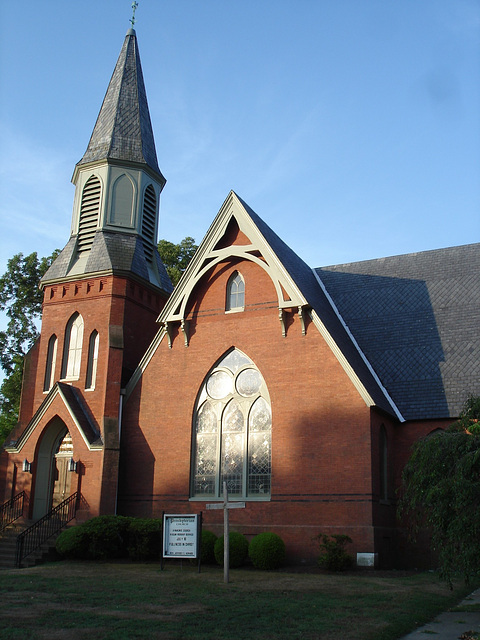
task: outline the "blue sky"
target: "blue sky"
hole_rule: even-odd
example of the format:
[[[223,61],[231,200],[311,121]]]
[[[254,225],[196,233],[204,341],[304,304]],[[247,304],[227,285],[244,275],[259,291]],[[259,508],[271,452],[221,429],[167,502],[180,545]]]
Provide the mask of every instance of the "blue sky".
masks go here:
[[[174,0],[140,0],[135,23],[161,172],[167,177],[160,210],[160,236],[177,243],[187,234],[200,241],[232,188],[312,267],[476,242],[480,232],[480,0]],[[1,0],[0,141],[0,269],[3,274],[7,259],[17,252],[46,254],[65,245],[69,235],[74,189],[70,182],[74,166],[84,153],[131,18],[131,0],[15,0]]]

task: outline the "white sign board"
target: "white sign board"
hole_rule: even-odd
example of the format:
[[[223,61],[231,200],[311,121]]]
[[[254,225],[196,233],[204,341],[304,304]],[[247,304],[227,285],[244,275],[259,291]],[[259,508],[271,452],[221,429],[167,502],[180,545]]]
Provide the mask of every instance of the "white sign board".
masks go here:
[[[164,514],[163,531],[163,557],[188,558],[197,558],[199,515]]]

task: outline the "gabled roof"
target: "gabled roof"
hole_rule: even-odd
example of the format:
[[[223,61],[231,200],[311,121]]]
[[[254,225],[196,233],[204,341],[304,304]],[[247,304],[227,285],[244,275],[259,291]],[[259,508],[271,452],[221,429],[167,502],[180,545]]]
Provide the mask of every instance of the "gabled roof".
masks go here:
[[[103,160],[112,160],[145,164],[161,177],[161,181],[165,182],[158,165],[154,140],[135,31],[131,28],[127,33],[88,146],[84,155],[77,166]]]
[[[185,325],[188,302],[197,282],[217,264],[233,256],[253,261],[268,273],[277,291],[279,309],[301,309],[311,314],[313,322],[325,339],[368,406],[376,405],[400,419],[402,417],[366,360],[332,305],[314,271],[289,248],[247,204],[232,191],[228,196],[173,293],[167,302],[158,319],[162,326],[127,387],[127,396],[131,392],[158,346],[168,333],[169,324],[180,322],[188,341],[188,329]],[[241,230],[252,244],[223,246],[221,241],[233,217]]]
[[[42,419],[48,409],[57,397],[61,399],[66,407],[81,436],[90,450],[103,448],[103,443],[97,426],[94,421],[81,397],[79,390],[72,386],[58,381],[49,392],[26,427],[20,433],[12,432],[10,440],[4,444],[4,448],[10,453],[19,452]]]
[[[457,417],[469,394],[480,395],[480,243],[327,267],[316,269],[317,273],[355,339],[406,419],[420,419]]]

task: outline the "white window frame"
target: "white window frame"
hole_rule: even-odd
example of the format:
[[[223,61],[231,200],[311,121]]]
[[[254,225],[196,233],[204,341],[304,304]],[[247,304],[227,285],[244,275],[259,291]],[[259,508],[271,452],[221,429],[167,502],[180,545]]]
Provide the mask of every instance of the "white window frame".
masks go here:
[[[245,281],[242,275],[239,271],[235,271],[229,278],[226,289],[226,311],[227,313],[244,311],[245,305]],[[238,304],[240,300],[242,304]]]
[[[99,333],[95,329],[91,334],[89,340],[89,346],[87,366],[87,370],[85,388],[87,390],[95,390],[97,370],[99,346]]]
[[[62,379],[67,380],[77,380],[80,376],[80,372],[83,342],[84,322],[82,316],[76,312],[70,319],[67,325],[65,336],[64,353],[62,371]]]

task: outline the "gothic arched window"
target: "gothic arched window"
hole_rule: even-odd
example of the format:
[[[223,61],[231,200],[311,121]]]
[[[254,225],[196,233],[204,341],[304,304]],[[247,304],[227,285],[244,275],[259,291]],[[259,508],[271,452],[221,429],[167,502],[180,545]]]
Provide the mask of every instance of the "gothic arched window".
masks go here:
[[[87,371],[85,388],[90,390],[95,388],[96,375],[97,369],[98,356],[99,344],[99,334],[95,329],[90,336],[89,342],[89,346],[87,366]]]
[[[62,379],[78,379],[80,371],[81,356],[82,352],[84,323],[82,316],[76,312],[70,319],[67,325],[65,336],[62,371]]]
[[[220,497],[223,492],[223,481],[227,483],[228,494],[233,497],[266,498],[270,496],[271,474],[271,410],[268,392],[264,379],[251,360],[235,348],[224,356],[210,372],[200,390],[197,400],[193,424],[192,497]]]
[[[244,310],[245,294],[245,284],[243,278],[240,273],[236,270],[228,280],[226,294],[226,311],[239,310]]]
[[[133,225],[134,205],[134,187],[132,181],[126,174],[122,174],[113,185],[111,199],[112,199],[109,220],[110,224],[117,225],[124,227],[130,227]]]
[[[46,392],[50,390],[53,385],[54,381],[55,373],[55,366],[57,350],[57,338],[55,334],[50,337],[48,344],[47,353],[44,382],[44,391]]]

